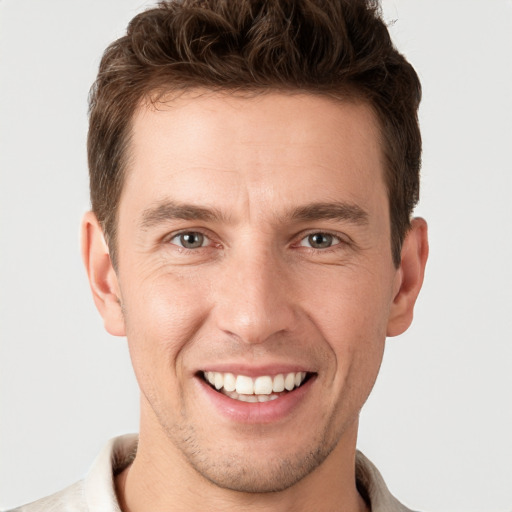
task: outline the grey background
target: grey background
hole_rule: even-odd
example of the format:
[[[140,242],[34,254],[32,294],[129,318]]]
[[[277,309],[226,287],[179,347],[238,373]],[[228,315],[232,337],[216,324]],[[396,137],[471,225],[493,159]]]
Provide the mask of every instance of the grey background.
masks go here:
[[[430,223],[431,255],[413,326],[404,336],[389,340],[380,378],[362,415],[359,447],[378,465],[392,491],[411,508],[433,511],[512,511],[512,228],[512,176],[509,152],[512,144],[512,4],[511,0],[385,0],[384,11],[396,43],[417,68],[425,87],[421,118],[424,140],[423,191],[418,213]],[[0,509],[48,495],[82,477],[107,438],[137,429],[138,397],[124,340],[107,336],[93,305],[79,255],[79,221],[88,204],[85,148],[87,97],[103,48],[123,31],[129,19],[145,5],[140,1],[1,0],[0,9]]]

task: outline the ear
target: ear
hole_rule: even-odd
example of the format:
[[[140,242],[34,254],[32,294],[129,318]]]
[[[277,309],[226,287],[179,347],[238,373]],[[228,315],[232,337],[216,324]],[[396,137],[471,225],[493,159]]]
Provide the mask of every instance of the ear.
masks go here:
[[[401,258],[401,263],[396,275],[395,294],[391,308],[387,328],[387,336],[396,336],[405,332],[412,322],[414,306],[423,282],[425,268],[428,256],[428,244],[427,225],[424,219],[420,218],[416,218],[412,220],[411,227],[406,236],[402,247]]]
[[[102,228],[93,212],[88,212],[83,217],[81,229],[82,254],[95,304],[104,321],[105,329],[111,334],[117,336],[125,336],[125,328],[124,319],[121,307],[120,292],[116,273],[112,265],[107,244],[104,237]]]

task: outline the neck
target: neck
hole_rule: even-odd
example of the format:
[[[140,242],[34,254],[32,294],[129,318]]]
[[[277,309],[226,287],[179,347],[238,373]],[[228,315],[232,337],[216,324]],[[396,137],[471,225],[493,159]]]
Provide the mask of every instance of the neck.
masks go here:
[[[206,479],[193,468],[165,434],[160,432],[158,436],[146,435],[142,424],[137,454],[133,463],[116,477],[116,490],[121,508],[125,512],[141,512],[147,510],[162,510],[185,511],[203,510],[207,502],[209,511],[222,511],[241,510],[254,512],[268,510],[279,512],[291,511],[298,512],[308,512],[312,510],[322,510],[352,512],[361,512],[370,510],[357,491],[355,473],[355,449],[357,433],[357,421],[344,434],[333,451],[317,468],[304,478],[284,491],[265,493],[245,493],[219,487]]]

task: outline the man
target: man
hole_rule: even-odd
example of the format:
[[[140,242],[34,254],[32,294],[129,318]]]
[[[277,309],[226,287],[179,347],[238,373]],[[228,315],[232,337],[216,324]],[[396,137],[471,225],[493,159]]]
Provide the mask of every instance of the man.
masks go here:
[[[134,18],[125,36],[106,49],[92,93],[88,144],[92,209],[83,219],[83,255],[96,305],[110,334],[126,337],[141,393],[140,435],[115,439],[102,452],[86,479],[59,493],[19,510],[184,510],[407,511],[391,494],[374,466],[356,450],[358,416],[378,373],[386,338],[407,330],[422,282],[428,249],[425,221],[410,218],[418,198],[421,143],[417,121],[420,87],[415,71],[393,47],[375,4],[364,1],[311,1],[186,0],[165,3]]]

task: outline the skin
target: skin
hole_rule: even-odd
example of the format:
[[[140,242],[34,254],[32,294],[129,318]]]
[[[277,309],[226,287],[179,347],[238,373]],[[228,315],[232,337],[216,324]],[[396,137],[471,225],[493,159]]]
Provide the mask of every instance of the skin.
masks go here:
[[[250,98],[202,92],[154,106],[141,105],[134,117],[130,161],[119,206],[118,229],[118,269],[113,269],[98,221],[90,212],[83,221],[84,257],[95,301],[109,333],[127,337],[132,361],[141,391],[141,419],[139,448],[134,463],[116,479],[117,491],[123,510],[203,510],[206,502],[209,510],[366,510],[355,486],[354,462],[359,412],[373,386],[382,358],[386,336],[401,334],[411,323],[414,304],[422,283],[428,248],[425,221],[415,218],[404,243],[401,265],[396,269],[391,257],[390,225],[378,125],[370,108],[363,103],[339,102],[316,96],[272,93]],[[257,416],[244,422],[232,418],[213,404],[197,373],[225,365],[256,373],[286,365],[309,372],[314,376],[307,389],[291,410],[268,422]],[[201,247],[184,249],[182,232],[203,235]],[[194,207],[211,212],[199,216]]]

